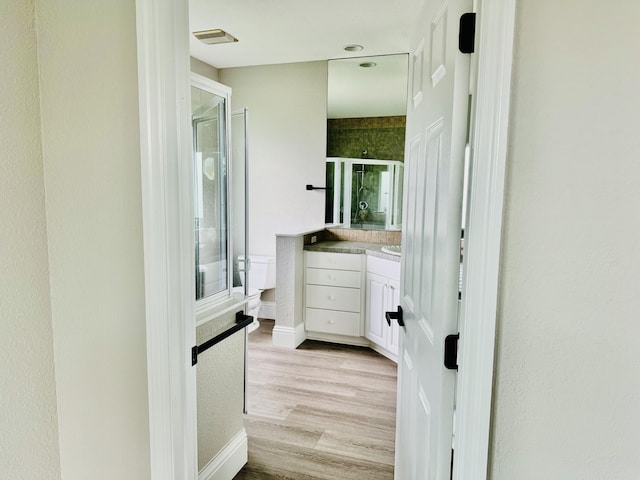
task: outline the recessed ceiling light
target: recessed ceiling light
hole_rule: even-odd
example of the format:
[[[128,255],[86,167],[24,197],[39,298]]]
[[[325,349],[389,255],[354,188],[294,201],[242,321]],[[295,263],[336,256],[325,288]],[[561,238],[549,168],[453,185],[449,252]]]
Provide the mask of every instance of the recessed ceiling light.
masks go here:
[[[372,68],[376,66],[377,64],[373,62],[366,62],[359,64],[360,67],[365,68]]]
[[[228,43],[239,42],[236,38],[231,35],[223,30],[219,29],[212,29],[203,31],[193,32],[194,36],[201,41],[206,44],[213,44]]]
[[[344,50],[350,52],[361,51],[365,48],[362,45],[354,44],[350,45],[348,45],[344,47]]]

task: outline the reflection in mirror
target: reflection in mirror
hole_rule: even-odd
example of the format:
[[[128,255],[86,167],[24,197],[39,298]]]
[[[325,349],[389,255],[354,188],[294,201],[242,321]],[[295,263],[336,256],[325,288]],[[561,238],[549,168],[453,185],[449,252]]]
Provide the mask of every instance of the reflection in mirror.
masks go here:
[[[408,67],[408,54],[392,55],[331,60],[328,66],[327,152],[325,220],[326,224],[339,224],[346,228],[401,230],[401,213]]]
[[[350,228],[384,230],[400,230],[402,219],[401,207],[402,203],[402,186],[404,170],[403,162],[385,160],[328,158],[326,167],[327,175],[327,184],[331,193],[327,195],[325,221],[330,224],[341,224]]]
[[[227,265],[228,261],[227,214],[227,177],[226,138],[226,111],[225,98],[192,85],[191,90],[192,106],[193,146],[195,181],[195,226],[196,300],[212,296],[227,290],[228,284]]]

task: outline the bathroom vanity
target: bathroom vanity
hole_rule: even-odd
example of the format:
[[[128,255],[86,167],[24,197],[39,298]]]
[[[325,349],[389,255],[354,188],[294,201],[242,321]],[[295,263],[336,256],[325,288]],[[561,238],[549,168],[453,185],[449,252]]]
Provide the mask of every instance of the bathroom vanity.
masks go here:
[[[305,326],[308,338],[313,338],[340,341],[340,336],[358,338],[363,336],[364,288],[363,268],[364,260],[363,255],[359,254],[305,251]]]
[[[342,241],[336,241],[304,246],[304,325],[307,338],[344,344],[368,346],[397,362],[399,332],[397,323],[387,324],[384,313],[396,310],[400,299],[400,257],[382,252],[383,245]]]

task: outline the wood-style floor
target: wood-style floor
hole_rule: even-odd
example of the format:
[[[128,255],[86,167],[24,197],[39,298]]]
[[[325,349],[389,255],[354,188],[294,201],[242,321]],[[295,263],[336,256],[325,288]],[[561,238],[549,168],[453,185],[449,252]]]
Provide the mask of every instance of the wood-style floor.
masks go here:
[[[296,351],[272,347],[271,337],[274,321],[260,319],[261,328],[249,334],[248,413],[245,418],[249,447],[249,462],[233,480],[393,480],[396,397],[396,364],[368,348],[345,346],[307,340]]]

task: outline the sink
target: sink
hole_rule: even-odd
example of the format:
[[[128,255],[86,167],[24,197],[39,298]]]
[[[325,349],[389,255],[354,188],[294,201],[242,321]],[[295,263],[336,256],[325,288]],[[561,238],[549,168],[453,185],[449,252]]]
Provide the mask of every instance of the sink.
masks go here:
[[[383,246],[381,249],[382,252],[393,255],[397,256],[401,256],[401,246],[399,245],[391,245],[389,246]]]

